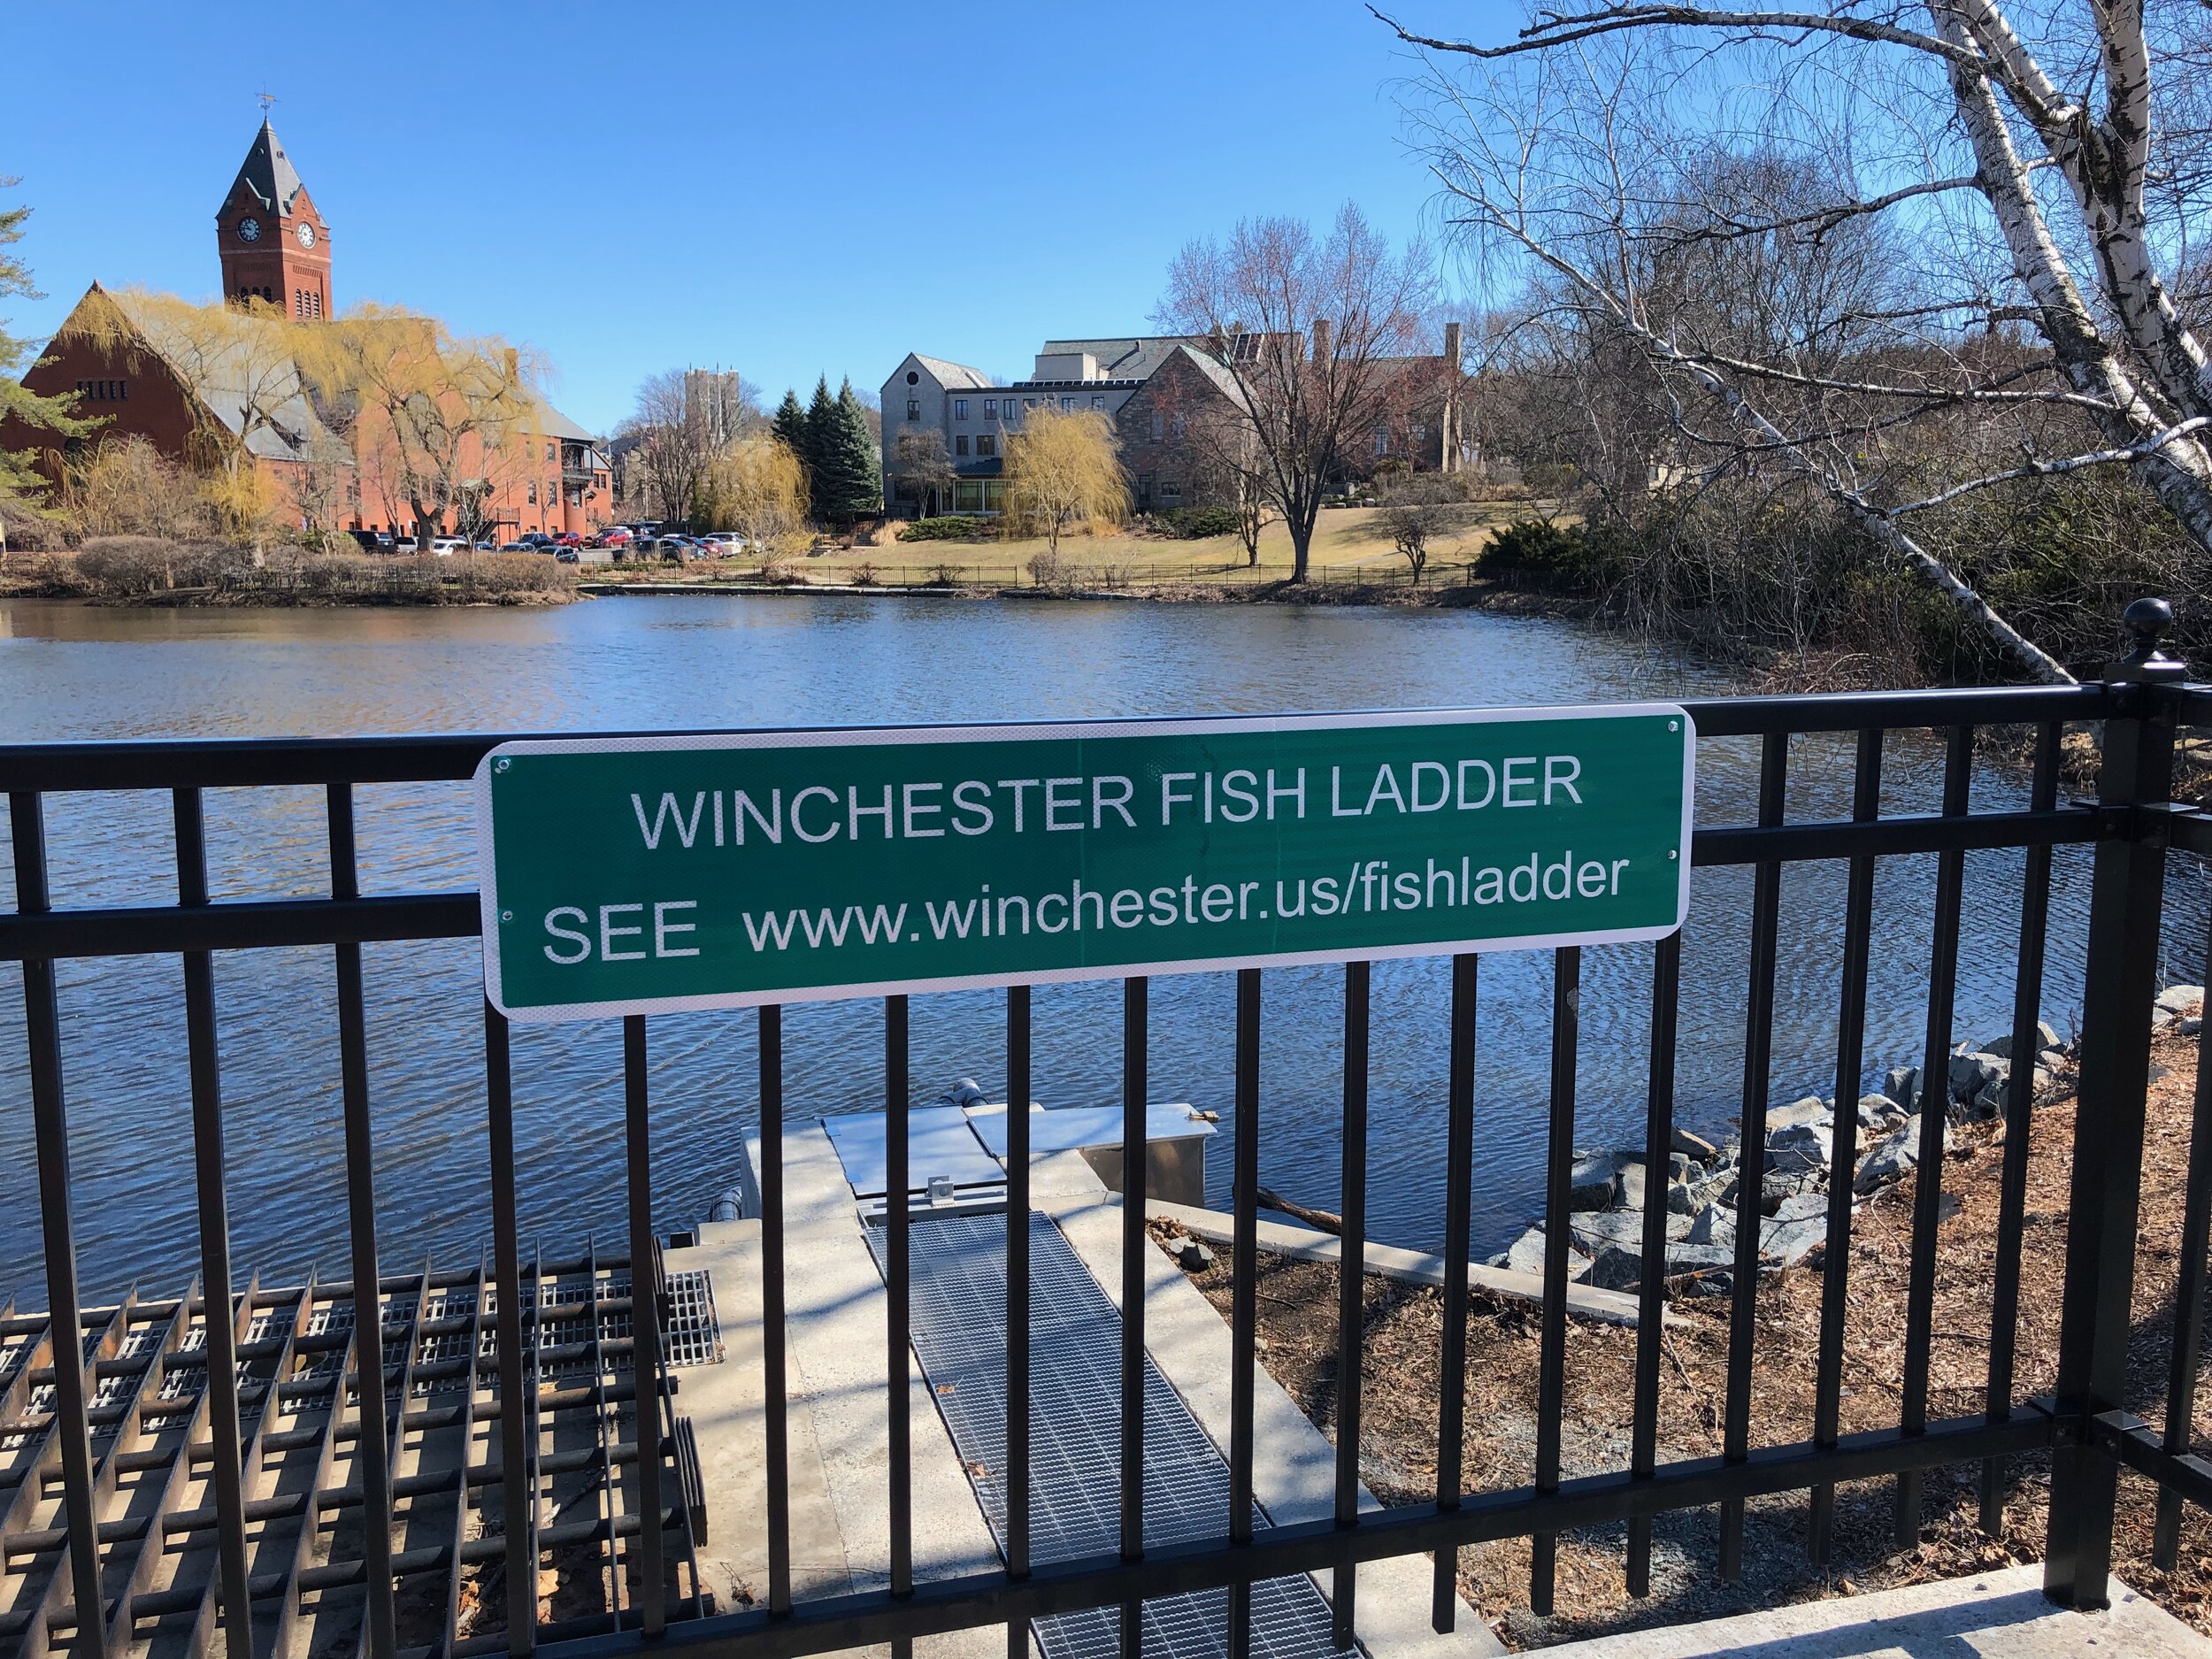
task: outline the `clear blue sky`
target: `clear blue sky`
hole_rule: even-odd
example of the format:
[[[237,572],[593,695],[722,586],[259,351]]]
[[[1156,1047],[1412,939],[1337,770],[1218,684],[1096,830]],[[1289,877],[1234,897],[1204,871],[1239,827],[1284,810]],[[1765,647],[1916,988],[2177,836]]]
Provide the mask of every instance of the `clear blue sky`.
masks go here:
[[[836,4],[389,3],[277,6],[129,2],[1,6],[0,171],[35,211],[22,245],[47,299],[16,304],[12,331],[43,335],[93,280],[211,296],[219,280],[212,219],[258,123],[257,91],[275,93],[274,127],[332,227],[336,299],[405,304],[537,348],[552,364],[554,400],[588,427],[611,428],[644,374],[685,365],[736,367],[775,396],[824,373],[872,391],[910,348],[1014,376],[1046,336],[1142,331],[1175,248],[1253,212],[1325,217],[1348,196],[1400,235],[1424,225],[1433,190],[1403,142],[1393,84],[1416,66],[1357,0],[1052,0],[1029,6],[863,1]],[[1444,32],[1502,32],[1511,13],[1502,0],[1405,0],[1409,20]]]

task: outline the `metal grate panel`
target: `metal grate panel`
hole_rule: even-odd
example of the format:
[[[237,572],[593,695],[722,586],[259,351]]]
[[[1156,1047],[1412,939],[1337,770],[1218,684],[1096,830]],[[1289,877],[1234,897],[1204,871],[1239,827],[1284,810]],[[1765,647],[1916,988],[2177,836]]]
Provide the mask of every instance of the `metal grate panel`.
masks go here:
[[[1119,1314],[1049,1217],[1029,1215],[1032,1283],[1032,1557],[1036,1563],[1113,1552],[1118,1546]],[[910,1235],[912,1344],[994,1533],[1003,1546],[1005,1521],[1005,1216],[916,1216]],[[1227,1526],[1229,1471],[1223,1457],[1148,1355],[1144,1371],[1146,1545],[1220,1538]],[[1300,1575],[1253,1586],[1251,1651],[1259,1659],[1321,1659],[1336,1655],[1328,1606],[1310,1578]],[[1219,1591],[1148,1601],[1142,1611],[1144,1659],[1225,1659],[1227,1593]],[[1037,1621],[1034,1631],[1046,1659],[1118,1659],[1118,1611],[1099,1609]],[[885,1241],[880,1225],[866,1229],[879,1266]]]

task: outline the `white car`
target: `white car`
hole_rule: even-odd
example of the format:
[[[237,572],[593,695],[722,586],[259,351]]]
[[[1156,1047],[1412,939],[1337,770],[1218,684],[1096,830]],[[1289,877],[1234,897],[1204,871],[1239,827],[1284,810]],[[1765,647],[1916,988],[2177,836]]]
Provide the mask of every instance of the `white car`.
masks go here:
[[[703,548],[716,557],[731,557],[743,552],[748,545],[745,538],[733,532],[710,532],[698,538]]]
[[[431,552],[437,557],[449,557],[457,552],[470,551],[470,542],[464,538],[450,536],[434,537],[431,545]]]

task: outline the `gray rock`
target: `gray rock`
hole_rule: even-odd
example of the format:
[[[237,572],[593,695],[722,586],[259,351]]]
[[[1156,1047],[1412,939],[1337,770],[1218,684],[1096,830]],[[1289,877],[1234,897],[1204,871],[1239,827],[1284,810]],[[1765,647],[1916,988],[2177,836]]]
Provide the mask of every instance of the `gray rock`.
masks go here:
[[[1644,1218],[1640,1210],[1615,1210],[1577,1215],[1571,1225],[1571,1238],[1576,1248],[1593,1257],[1608,1244],[1631,1249],[1640,1248],[1643,1234]],[[1680,1238],[1687,1233],[1690,1217],[1668,1214],[1666,1226],[1669,1238]]]
[[[1619,1172],[1614,1202],[1617,1207],[1640,1212],[1645,1202],[1647,1185],[1646,1165],[1640,1161],[1625,1164]]]
[[[1570,1207],[1576,1211],[1603,1210],[1615,1201],[1620,1166],[1615,1155],[1608,1151],[1578,1158],[1571,1175]]]
[[[1863,1127],[1881,1127],[1895,1121],[1904,1115],[1902,1108],[1887,1094],[1874,1093],[1863,1095],[1858,1102],[1857,1115],[1859,1125]]]
[[[2201,1015],[2185,1016],[2176,1022],[2175,1028],[2176,1033],[2185,1038],[2198,1035],[2202,1029],[2203,1020]]]
[[[1830,1106],[1818,1097],[1808,1095],[1784,1106],[1770,1108],[1766,1121],[1770,1147],[1777,1131],[1795,1126],[1816,1125],[1830,1119]]]
[[[1541,1229],[1532,1227],[1522,1235],[1492,1264],[1540,1278],[1545,1271],[1545,1234]],[[1590,1269],[1589,1256],[1571,1246],[1568,1254],[1569,1279],[1578,1281]]]
[[[2155,1007],[2177,1018],[2191,1014],[2202,1015],[2205,995],[2204,987],[2198,985],[2179,985],[2168,987],[2158,995]]]
[[[1667,1197],[1671,1214],[1691,1217],[1717,1200],[1731,1183],[1725,1175],[1712,1175],[1671,1187]]]
[[[2036,1050],[2039,1053],[2058,1046],[2059,1039],[2054,1028],[2048,1023],[2039,1020],[2034,1028]],[[2008,1032],[1980,1045],[1980,1051],[2004,1059],[2009,1059],[2012,1052],[2012,1034]]]
[[[1761,1256],[1786,1268],[1800,1264],[1813,1250],[1825,1244],[1826,1228],[1824,1217],[1788,1220],[1771,1220],[1763,1224],[1761,1233]]]
[[[1177,1254],[1177,1261],[1186,1271],[1195,1273],[1204,1271],[1213,1263],[1214,1255],[1205,1243],[1194,1238],[1186,1238]]]
[[[1671,1149],[1710,1167],[1717,1152],[1715,1143],[1677,1125],[1671,1132]]]
[[[1795,1194],[1783,1202],[1778,1208],[1772,1219],[1778,1224],[1818,1219],[1824,1223],[1828,1204],[1828,1196],[1826,1193],[1808,1191]]]
[[[1673,1152],[1669,1155],[1668,1166],[1668,1179],[1671,1184],[1681,1184],[1700,1178],[1703,1174],[1702,1167],[1683,1152]]]
[[[1684,1239],[1686,1243],[1732,1248],[1737,1231],[1733,1212],[1724,1205],[1709,1203],[1694,1217]]]
[[[1623,1291],[1637,1288],[1642,1278],[1642,1260],[1639,1250],[1608,1244],[1591,1259],[1587,1271],[1578,1276],[1577,1280],[1600,1288]]]
[[[1770,1171],[1790,1172],[1824,1170],[1828,1164],[1832,1143],[1831,1128],[1811,1124],[1795,1124],[1770,1133],[1768,1139],[1768,1164]]]
[[[1992,1090],[2001,1087],[2008,1074],[2009,1063],[1999,1056],[1981,1051],[1955,1053],[1949,1059],[1949,1082],[1952,1099],[1963,1105],[1978,1105],[1991,1096]]]
[[[1920,1068],[1916,1066],[1892,1067],[1886,1074],[1883,1093],[1908,1114],[1913,1110],[1920,1087]]]
[[[1862,1161],[1854,1181],[1855,1191],[1864,1194],[1899,1179],[1916,1165],[1922,1118],[1916,1113]],[[1944,1141],[1947,1147],[1950,1128],[1946,1123]]]
[[[1733,1248],[1686,1242],[1670,1247],[1666,1259],[1666,1274],[1671,1280],[1692,1274],[1709,1274],[1717,1270],[1727,1270],[1733,1265]]]

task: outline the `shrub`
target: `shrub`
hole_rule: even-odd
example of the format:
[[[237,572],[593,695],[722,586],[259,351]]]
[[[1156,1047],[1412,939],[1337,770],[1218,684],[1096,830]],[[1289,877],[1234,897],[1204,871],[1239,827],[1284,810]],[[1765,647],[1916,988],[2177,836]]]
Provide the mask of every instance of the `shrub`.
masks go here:
[[[1238,534],[1240,527],[1238,514],[1233,508],[1220,506],[1202,506],[1171,509],[1156,515],[1159,523],[1178,539],[1208,539]]]
[[[142,595],[180,588],[200,588],[221,583],[252,567],[252,557],[246,549],[204,542],[182,542],[158,536],[118,535],[92,538],[80,549],[75,565],[80,580],[93,592],[119,596]]]
[[[1605,552],[1585,525],[1560,526],[1548,520],[1517,519],[1495,534],[1478,561],[1482,571],[1577,584],[1601,580],[1606,562]]]
[[[898,530],[898,539],[902,541],[986,541],[994,535],[995,527],[993,520],[975,516],[948,515],[915,520]]]

